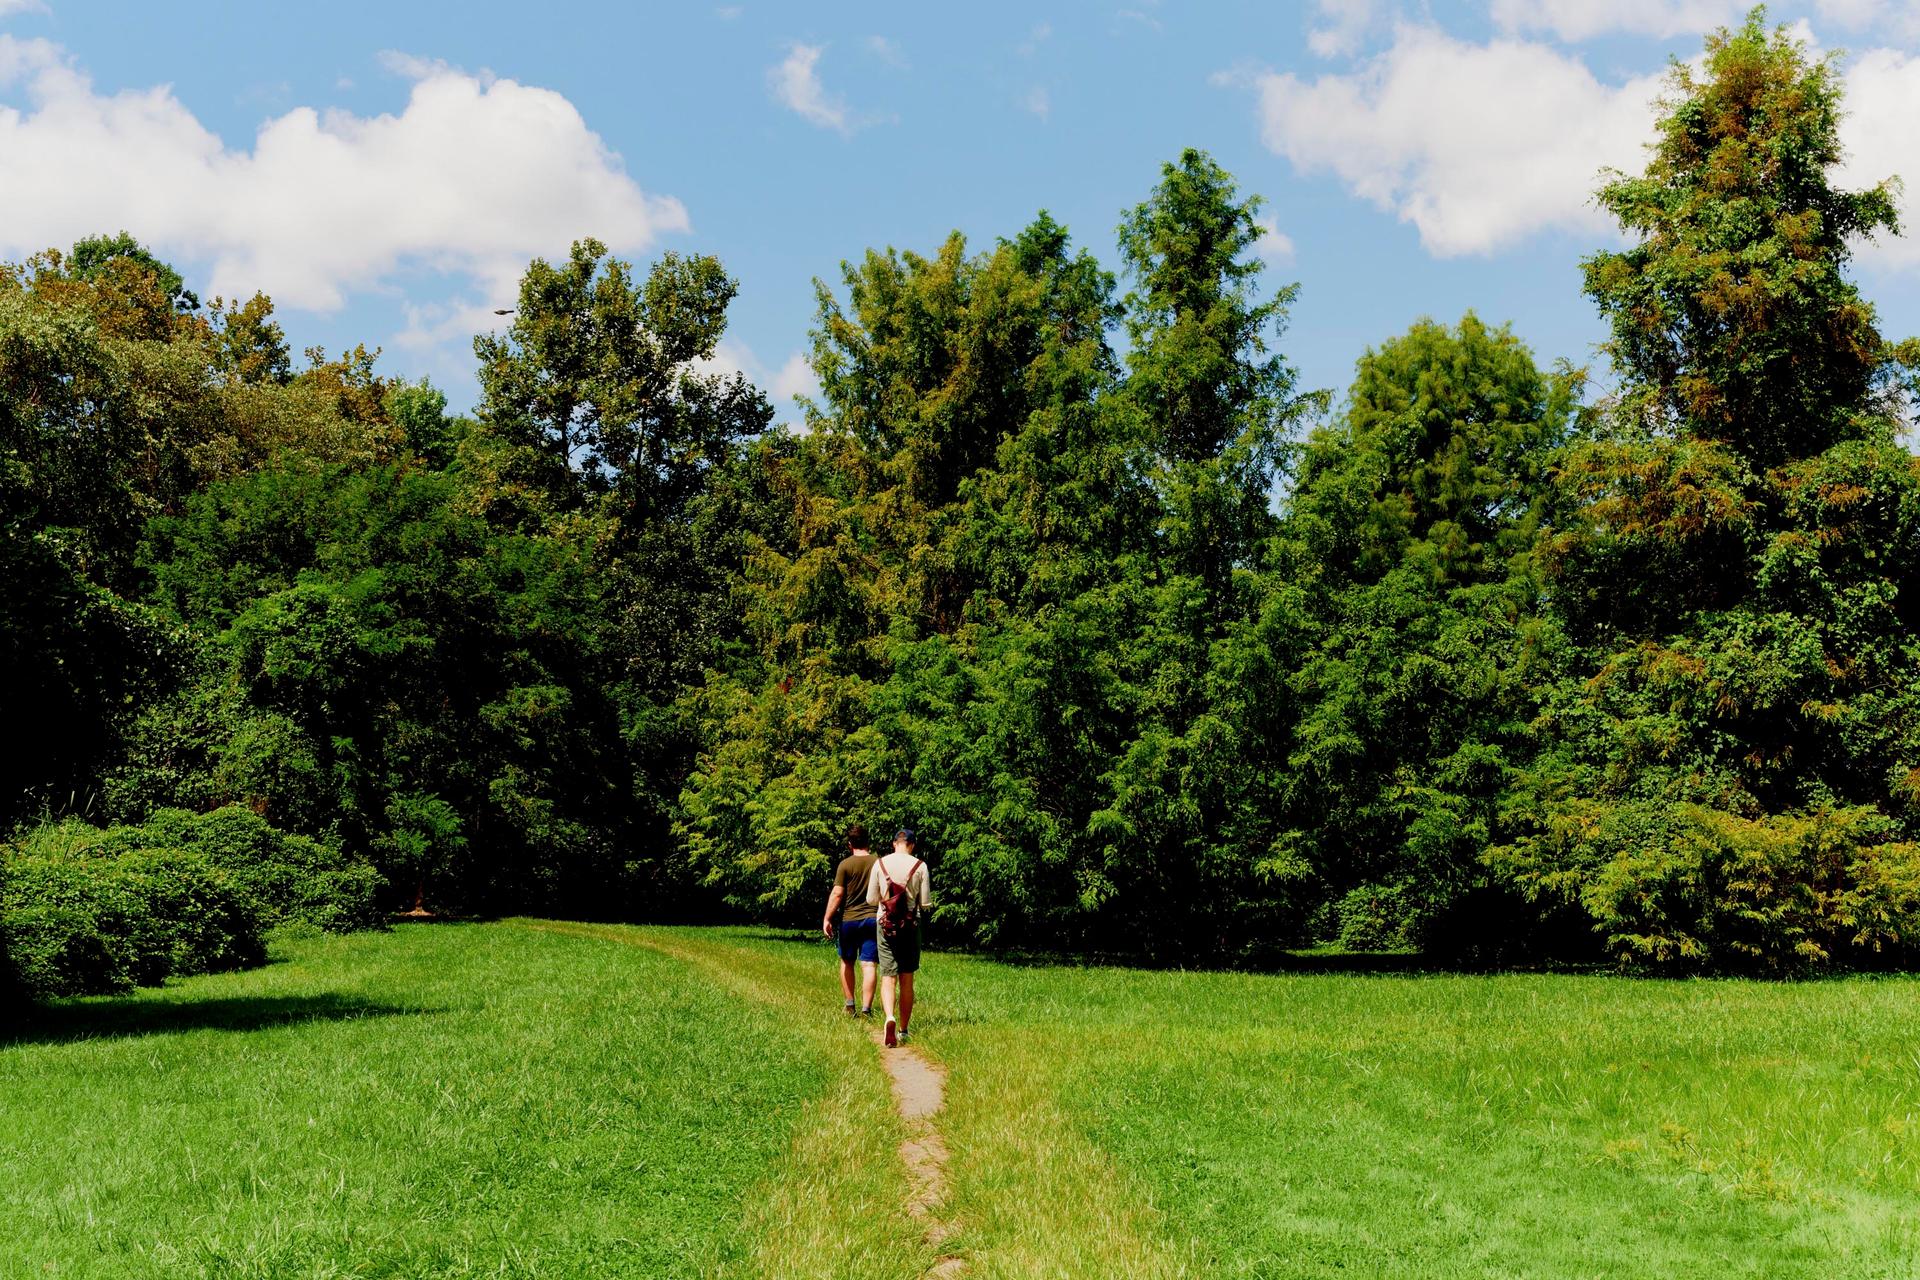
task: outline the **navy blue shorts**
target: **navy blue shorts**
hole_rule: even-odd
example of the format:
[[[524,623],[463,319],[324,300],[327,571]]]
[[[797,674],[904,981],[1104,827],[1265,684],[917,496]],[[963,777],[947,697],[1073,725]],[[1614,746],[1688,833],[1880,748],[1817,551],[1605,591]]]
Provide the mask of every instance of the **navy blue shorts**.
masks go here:
[[[877,920],[870,917],[863,920],[842,922],[837,929],[837,937],[840,959],[850,962],[857,960],[871,962],[877,961]]]

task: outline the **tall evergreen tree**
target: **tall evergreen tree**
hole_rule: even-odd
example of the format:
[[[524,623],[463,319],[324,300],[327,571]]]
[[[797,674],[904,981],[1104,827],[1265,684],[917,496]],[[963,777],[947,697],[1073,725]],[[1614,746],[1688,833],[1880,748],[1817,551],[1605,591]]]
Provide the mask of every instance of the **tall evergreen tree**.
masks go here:
[[[1570,452],[1561,474],[1573,512],[1552,534],[1546,555],[1554,601],[1574,646],[1539,727],[1545,750],[1516,806],[1534,816],[1529,832],[1494,858],[1542,899],[1579,903],[1621,955],[1665,964],[1778,967],[1829,962],[1839,953],[1911,945],[1896,898],[1915,892],[1914,783],[1920,763],[1920,593],[1911,571],[1920,553],[1920,477],[1898,440],[1901,398],[1920,346],[1887,342],[1845,268],[1851,239],[1896,229],[1890,189],[1837,190],[1839,83],[1832,59],[1815,60],[1756,11],[1741,28],[1710,38],[1702,72],[1676,66],[1647,172],[1612,179],[1600,195],[1636,243],[1586,261],[1586,288],[1608,320],[1622,390],[1606,432]]]

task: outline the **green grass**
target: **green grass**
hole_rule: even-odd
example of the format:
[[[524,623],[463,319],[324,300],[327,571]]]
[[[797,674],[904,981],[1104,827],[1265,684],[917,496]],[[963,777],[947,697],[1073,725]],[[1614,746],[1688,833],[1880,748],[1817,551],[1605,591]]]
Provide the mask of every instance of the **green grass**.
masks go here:
[[[702,969],[646,948],[506,926],[411,927],[391,933],[293,943],[265,970],[196,979],[134,997],[67,1004],[0,1047],[0,1274],[75,1277],[514,1277],[754,1275],[759,1235],[748,1220],[811,1104],[839,1086],[847,1065],[820,1051],[821,1015],[733,998]]]
[[[1008,965],[933,953],[924,969],[916,1041],[948,1067],[949,1216],[974,1277],[1911,1277],[1920,1270],[1920,980],[1862,979],[1791,985],[1556,975],[1189,974]],[[504,923],[297,943],[268,969],[57,1009],[0,1049],[0,1276],[911,1276],[933,1260],[906,1219],[884,1083],[870,1045],[838,1015],[829,949],[745,930],[661,930]]]
[[[1909,1277],[1920,1273],[1920,982],[1861,980],[1800,985],[1658,982],[1594,976],[1259,976],[1024,969],[959,959],[936,965],[927,989],[947,995],[947,1022],[930,1019],[924,1037],[961,1082],[995,1073],[1024,1075],[1148,1208],[1169,1269],[1229,1277],[1665,1277]],[[952,1127],[990,1127],[1001,1102],[960,1088]]]

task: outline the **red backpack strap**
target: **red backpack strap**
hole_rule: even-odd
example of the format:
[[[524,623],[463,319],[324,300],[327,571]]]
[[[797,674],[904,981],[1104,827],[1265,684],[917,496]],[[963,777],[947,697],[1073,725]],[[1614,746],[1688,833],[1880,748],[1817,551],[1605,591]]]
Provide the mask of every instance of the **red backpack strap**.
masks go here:
[[[911,878],[922,866],[921,860],[916,858],[906,875],[900,883],[899,887],[909,894],[908,905],[910,909],[914,906],[911,897]],[[887,872],[882,858],[876,861],[878,868],[890,896],[896,885]]]

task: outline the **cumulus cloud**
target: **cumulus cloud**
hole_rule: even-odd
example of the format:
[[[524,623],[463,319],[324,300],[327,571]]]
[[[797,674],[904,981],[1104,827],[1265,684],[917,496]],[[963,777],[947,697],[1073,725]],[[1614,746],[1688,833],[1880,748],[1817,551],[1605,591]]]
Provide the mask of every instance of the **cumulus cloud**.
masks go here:
[[[812,367],[804,355],[795,353],[790,355],[773,377],[768,389],[777,400],[789,400],[799,397],[818,398],[821,393],[819,381]]]
[[[35,13],[44,14],[50,12],[43,0],[0,0],[0,19],[25,13]]]
[[[1838,176],[1849,187],[1867,187],[1889,178],[1899,178],[1902,237],[1885,237],[1861,248],[1862,259],[1899,267],[1920,268],[1920,57],[1891,49],[1874,49],[1861,55],[1847,67],[1845,109],[1840,135],[1845,156]]]
[[[1604,236],[1614,227],[1592,201],[1602,168],[1635,171],[1644,165],[1664,72],[1652,72],[1613,85],[1597,79],[1575,55],[1539,43],[1507,40],[1470,44],[1426,27],[1400,29],[1392,48],[1348,74],[1330,74],[1308,81],[1291,74],[1254,75],[1263,140],[1302,172],[1332,172],[1351,191],[1415,226],[1425,247],[1439,257],[1491,252],[1543,231],[1559,229]],[[1902,221],[1909,235],[1860,247],[1864,259],[1920,267],[1920,66],[1920,56],[1879,48],[1858,57],[1845,69],[1846,109],[1840,136],[1847,159],[1838,176],[1850,186],[1869,186],[1893,175],[1904,178]]]
[[[853,131],[847,104],[843,100],[828,93],[818,74],[817,65],[824,51],[824,46],[795,43],[790,47],[787,57],[769,72],[769,82],[776,101],[814,125],[847,134]]]
[[[1428,28],[1401,28],[1392,47],[1356,71],[1305,81],[1290,73],[1254,76],[1265,145],[1304,172],[1332,171],[1353,192],[1415,225],[1427,249],[1439,256],[1482,253],[1543,229],[1555,227],[1591,230],[1605,225],[1590,200],[1601,167],[1637,168],[1651,134],[1652,102],[1661,82],[1658,73],[1611,85],[1600,82],[1578,59],[1543,45],[1524,42],[1465,43]]]
[[[803,352],[794,352],[777,368],[770,367],[744,342],[731,338],[723,338],[710,357],[695,362],[695,366],[701,373],[727,375],[738,373],[768,394],[778,414],[791,413],[798,397],[818,398],[821,387]]]
[[[1890,35],[1910,41],[1920,39],[1920,0],[1815,0],[1815,10],[1823,20],[1852,31],[1880,28]]]
[[[1551,34],[1564,41],[1582,41],[1613,32],[1662,37],[1701,32],[1729,23],[1736,23],[1750,6],[1746,0],[1493,0],[1490,13],[1499,29],[1508,33],[1536,32]],[[1845,4],[1858,0],[1835,0]]]
[[[1051,104],[1050,92],[1043,86],[1032,86],[1021,100],[1021,107],[1044,122],[1050,118]]]
[[[1310,30],[1308,40],[1309,48],[1320,58],[1354,54],[1359,47],[1361,39],[1374,17],[1374,0],[1316,0],[1315,8],[1321,23]]]
[[[284,306],[325,311],[340,307],[352,291],[390,287],[399,274],[423,269],[466,278],[492,302],[507,297],[530,256],[562,252],[573,238],[593,233],[621,253],[644,249],[663,233],[687,229],[687,212],[676,199],[645,194],[566,98],[550,90],[462,73],[441,63],[395,55],[385,63],[413,80],[402,112],[362,117],[342,110],[296,108],[261,124],[250,148],[230,148],[164,86],[102,95],[58,45],[0,35],[0,250],[15,256],[96,232],[128,229],[164,254],[208,267],[208,292],[242,296],[263,288]]]
[[[1292,239],[1280,230],[1275,219],[1270,216],[1256,216],[1255,222],[1260,234],[1252,247],[1255,255],[1270,265],[1283,265],[1291,262],[1295,254],[1295,247]]]

